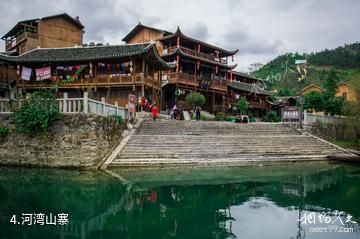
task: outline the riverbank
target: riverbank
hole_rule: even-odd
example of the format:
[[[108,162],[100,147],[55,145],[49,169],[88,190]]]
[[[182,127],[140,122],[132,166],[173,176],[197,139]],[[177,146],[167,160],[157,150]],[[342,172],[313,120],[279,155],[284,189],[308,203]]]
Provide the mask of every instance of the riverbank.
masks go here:
[[[99,163],[110,154],[116,146],[120,143],[124,129],[126,128],[126,124],[110,117],[93,116],[81,114],[76,114],[72,115],[63,115],[61,120],[59,120],[52,125],[46,133],[33,137],[17,133],[13,130],[5,137],[0,139],[0,165],[5,166],[53,167],[64,168],[96,168]]]

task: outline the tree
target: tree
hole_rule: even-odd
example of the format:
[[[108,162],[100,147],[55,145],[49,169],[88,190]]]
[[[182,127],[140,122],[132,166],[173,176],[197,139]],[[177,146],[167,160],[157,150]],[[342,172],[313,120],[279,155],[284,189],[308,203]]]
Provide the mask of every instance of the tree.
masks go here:
[[[329,73],[327,73],[323,80],[324,82],[324,87],[327,91],[332,93],[334,96],[336,92],[337,85],[339,82],[340,81],[338,76],[337,75],[336,71],[333,69],[331,69]]]
[[[201,106],[205,104],[206,102],[205,96],[198,92],[191,92],[186,96],[185,100],[189,105],[194,106]]]
[[[330,114],[331,115],[341,115],[343,114],[343,110],[345,103],[345,101],[343,97],[331,97],[326,100],[325,108],[325,112]]]
[[[294,92],[292,91],[288,88],[282,88],[278,91],[277,96],[294,96]]]
[[[239,113],[242,114],[246,114],[248,112],[248,108],[249,104],[247,100],[243,97],[242,97],[237,101],[236,106],[237,108]]]
[[[305,100],[304,109],[313,109],[316,111],[323,111],[324,109],[324,103],[325,105],[323,94],[315,91],[311,91],[311,92],[305,95]]]

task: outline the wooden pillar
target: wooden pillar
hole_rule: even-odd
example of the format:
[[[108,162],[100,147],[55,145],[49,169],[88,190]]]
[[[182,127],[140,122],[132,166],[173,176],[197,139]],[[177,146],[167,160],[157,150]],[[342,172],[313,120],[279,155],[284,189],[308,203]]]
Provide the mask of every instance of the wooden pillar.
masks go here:
[[[215,100],[215,93],[213,89],[212,103],[212,110],[214,114]]]
[[[141,79],[142,85],[142,89],[141,93],[142,91],[142,96],[145,96],[144,81],[145,83],[145,60],[143,57],[142,62],[142,72]]]
[[[132,60],[133,69],[132,74],[132,90],[135,91],[135,87],[136,75],[136,61],[134,60]]]

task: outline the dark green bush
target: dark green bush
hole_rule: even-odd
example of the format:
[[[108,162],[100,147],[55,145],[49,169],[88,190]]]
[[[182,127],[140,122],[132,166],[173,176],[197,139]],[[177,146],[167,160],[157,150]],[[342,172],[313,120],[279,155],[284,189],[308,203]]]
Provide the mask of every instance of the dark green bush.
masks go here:
[[[55,120],[59,119],[60,115],[56,98],[55,93],[51,90],[42,90],[31,94],[28,98],[22,101],[20,107],[16,109],[12,116],[13,121],[14,120],[17,131],[23,133],[33,136],[37,135],[48,130],[48,128]]]
[[[0,126],[0,138],[5,138],[8,134],[9,133],[9,129],[8,128],[4,126]]]
[[[224,119],[225,118],[223,113],[217,113],[215,116],[215,120],[218,121],[223,121]]]
[[[264,122],[280,122],[281,120],[281,119],[277,114],[275,111],[270,111],[263,119]]]
[[[123,123],[124,121],[124,120],[121,116],[115,115],[114,115],[110,116],[110,117],[119,123]]]
[[[250,116],[249,118],[249,122],[256,122],[256,119],[254,117]]]

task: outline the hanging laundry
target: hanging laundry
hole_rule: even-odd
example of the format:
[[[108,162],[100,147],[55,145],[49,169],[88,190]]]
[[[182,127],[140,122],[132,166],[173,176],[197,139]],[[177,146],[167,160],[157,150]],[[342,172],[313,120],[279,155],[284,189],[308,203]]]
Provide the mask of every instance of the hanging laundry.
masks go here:
[[[32,70],[31,68],[23,67],[22,66],[22,70],[21,79],[28,81],[30,81],[30,77],[31,77]]]
[[[37,69],[35,70],[36,72],[36,80],[40,80],[49,79],[51,78],[51,67],[46,67],[44,68]]]

